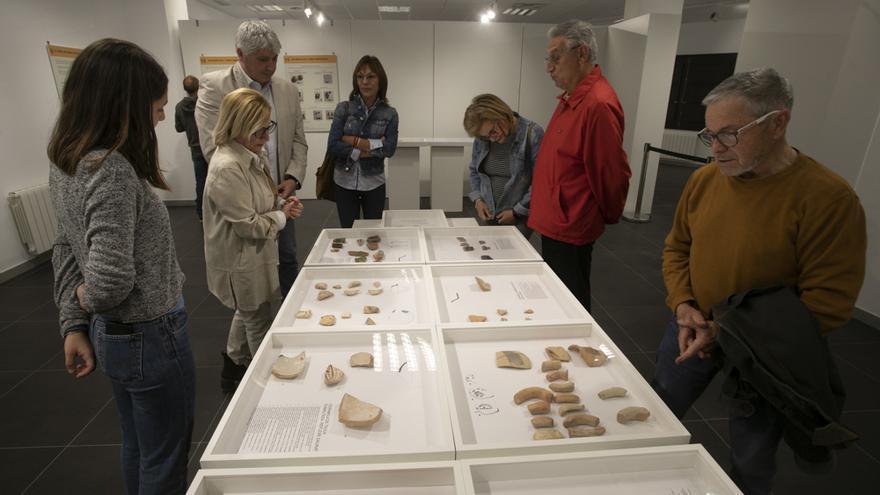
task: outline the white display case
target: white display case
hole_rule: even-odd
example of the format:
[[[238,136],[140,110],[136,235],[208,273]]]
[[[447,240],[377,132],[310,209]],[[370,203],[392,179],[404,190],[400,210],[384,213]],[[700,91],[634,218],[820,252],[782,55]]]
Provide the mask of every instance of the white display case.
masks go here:
[[[591,322],[592,318],[551,269],[544,263],[488,263],[449,265],[428,265],[440,324],[482,326],[497,324],[512,326],[521,324]],[[479,277],[491,285],[491,290],[483,292],[474,278]],[[486,316],[486,322],[470,322],[472,316]],[[507,313],[502,315],[499,310]]]
[[[443,210],[437,209],[426,210],[420,209],[418,210],[383,210],[382,222],[384,227],[448,227],[449,224]]]
[[[671,446],[560,454],[473,460],[460,462],[468,495],[518,495],[548,493],[556,495],[619,495],[623,494],[656,495],[733,495],[742,493],[701,445],[679,445]]]
[[[377,266],[306,267],[302,269],[276,316],[271,328],[290,327],[318,327],[321,316],[334,315],[336,324],[325,328],[329,330],[357,327],[375,328],[408,327],[415,325],[433,325],[436,319],[433,304],[433,297],[424,266]],[[360,281],[359,294],[351,296],[345,295],[345,291],[353,281]],[[324,284],[334,296],[321,300],[317,298],[322,289],[315,288],[317,284]],[[380,313],[368,314],[364,312],[364,306],[376,306]],[[309,318],[297,318],[297,313],[302,310],[312,311]],[[382,294],[370,295],[368,290],[382,288]],[[373,321],[377,327],[367,326],[367,317]],[[343,318],[344,313],[349,313],[351,318]]]
[[[606,334],[596,324],[579,324],[472,328],[468,327],[440,327],[441,355],[448,371],[446,383],[458,459],[480,457],[639,447],[687,443],[690,437],[688,432]],[[562,363],[562,368],[568,371],[568,381],[575,383],[573,393],[578,395],[587,413],[598,417],[606,432],[601,436],[569,438],[559,413],[559,405],[552,404],[549,414],[564,438],[553,440],[533,440],[534,429],[527,403],[516,405],[513,396],[523,388],[535,386],[547,388],[550,384],[541,370],[543,361],[550,359],[545,352],[545,347],[556,346],[567,348],[573,344],[600,349],[607,357],[607,361],[600,367],[588,367],[577,352],[570,351],[572,361]],[[498,351],[520,351],[531,360],[531,369],[498,368],[494,357]],[[617,423],[617,411],[630,406],[641,406],[650,410],[650,417],[645,422]],[[611,387],[624,387],[627,391],[627,396],[603,400],[596,393]]]
[[[365,265],[378,265],[419,264],[424,263],[423,246],[423,239],[419,228],[369,228],[347,229],[324,229],[318,237],[305,262],[304,266]],[[374,235],[380,236],[381,240],[376,250],[369,250],[365,239]],[[362,263],[355,262],[355,257],[350,255],[351,251],[367,252],[366,261]],[[333,239],[344,239],[345,241],[341,248],[333,248]],[[385,257],[380,261],[376,261],[374,257],[381,250]]]
[[[374,465],[218,469],[199,470],[188,490],[186,495],[301,495],[465,495],[466,491],[460,464],[451,461],[441,462]]]
[[[515,226],[485,226],[483,227],[455,228],[424,228],[424,243],[426,251],[426,262],[433,264],[485,262],[518,262],[522,261],[539,262],[544,261],[540,255]]]
[[[202,468],[255,467],[453,460],[454,451],[446,391],[443,383],[444,372],[436,351],[436,334],[432,328],[415,328],[398,331],[303,331],[273,330],[268,333],[219,423],[201,458]],[[383,409],[379,421],[368,427],[348,427],[338,420],[340,401],[346,393]],[[293,379],[280,379],[272,374],[272,366],[280,354],[293,357],[304,351],[307,365],[302,374]],[[350,356],[358,352],[371,352],[374,360],[372,368],[350,367]],[[332,386],[324,385],[324,371],[330,363],[346,374],[341,382]]]

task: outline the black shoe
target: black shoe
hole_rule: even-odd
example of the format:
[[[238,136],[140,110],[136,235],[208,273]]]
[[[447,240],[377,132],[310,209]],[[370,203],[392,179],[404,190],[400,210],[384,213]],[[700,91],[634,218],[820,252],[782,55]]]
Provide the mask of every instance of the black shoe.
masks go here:
[[[247,366],[236,364],[225,352],[221,353],[223,360],[223,367],[221,373],[221,390],[225,393],[233,393],[243,377],[247,368]]]

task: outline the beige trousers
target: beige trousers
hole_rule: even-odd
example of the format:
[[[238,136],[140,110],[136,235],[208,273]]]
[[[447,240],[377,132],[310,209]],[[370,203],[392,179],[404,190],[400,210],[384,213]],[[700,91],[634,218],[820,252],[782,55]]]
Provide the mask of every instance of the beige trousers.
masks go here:
[[[229,331],[227,342],[227,354],[232,361],[239,365],[247,366],[251,361],[269,328],[275,315],[274,305],[267,301],[253,311],[247,311],[240,309],[236,309]]]

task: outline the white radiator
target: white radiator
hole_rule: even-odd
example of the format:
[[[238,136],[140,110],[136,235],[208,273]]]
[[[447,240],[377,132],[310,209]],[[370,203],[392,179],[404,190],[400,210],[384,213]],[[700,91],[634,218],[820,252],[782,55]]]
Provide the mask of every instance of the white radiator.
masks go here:
[[[9,193],[8,200],[21,240],[29,254],[38,255],[51,249],[55,241],[57,225],[57,220],[49,193],[48,183],[37,186]]]
[[[665,129],[661,147],[662,149],[701,157],[705,158],[711,154],[711,150],[702,143],[697,137],[697,132],[683,130]],[[672,157],[664,157],[668,159]]]

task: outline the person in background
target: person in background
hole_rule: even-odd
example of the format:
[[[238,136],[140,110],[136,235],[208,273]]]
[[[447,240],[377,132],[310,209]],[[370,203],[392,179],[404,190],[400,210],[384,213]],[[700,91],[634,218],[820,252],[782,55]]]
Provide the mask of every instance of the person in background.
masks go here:
[[[213,135],[219,116],[219,107],[225,95],[238,88],[251,88],[261,93],[271,106],[271,119],[277,124],[265,144],[268,154],[269,171],[281,197],[285,199],[294,195],[295,191],[301,188],[306,169],[308,146],[305,137],[303,120],[297,87],[286,78],[275,75],[281,44],[277,35],[265,21],[247,20],[240,24],[235,37],[235,45],[238,62],[227,69],[213,72],[203,75],[195,115],[198,126],[202,150],[209,163],[216,148]],[[296,249],[295,222],[290,218],[278,236],[278,270],[282,297],[287,295],[298,274],[298,263]]]
[[[556,86],[563,90],[542,141],[533,176],[531,204],[528,226],[542,235],[542,257],[588,311],[591,307],[590,276],[593,244],[604,231],[605,225],[618,222],[625,204],[631,173],[622,144],[624,129],[623,109],[612,87],[604,77],[597,63],[597,43],[590,25],[584,21],[570,20],[551,28],[548,33],[546,68]]]
[[[663,253],[663,274],[667,292],[666,302],[675,316],[666,329],[657,353],[655,376],[651,384],[677,417],[683,417],[721,368],[717,360],[708,359],[719,331],[709,310],[732,294],[779,285],[796,287],[800,300],[815,317],[823,336],[844,325],[850,318],[865,275],[866,237],[865,215],[856,192],[843,178],[787,143],[786,136],[794,99],[791,84],[774,69],[764,68],[732,75],[704,97],[706,127],[697,135],[712,151],[716,161],[693,172],[681,195]],[[784,430],[784,415],[758,395],[745,407],[731,407],[729,426],[733,481],[747,494],[770,494],[776,469],[776,451]],[[763,328],[779,336],[783,329]]]
[[[169,189],[159,167],[157,140],[154,128],[164,117],[168,81],[162,67],[143,49],[125,40],[103,39],[90,44],[75,58],[63,91],[61,109],[48,146],[50,191],[59,226],[52,256],[55,280],[55,300],[58,304],[66,370],[77,378],[86,377],[97,365],[110,380],[122,431],[122,467],[127,494],[183,494],[187,485],[186,469],[193,425],[195,392],[194,361],[186,328],[187,316],[182,295],[184,276],[179,268],[167,209],[152,188]]]
[[[328,139],[328,151],[335,159],[334,179],[335,185],[335,196],[341,228],[350,228],[356,218],[379,219],[384,209],[386,193],[384,169],[384,159],[394,155],[397,145],[399,121],[397,111],[389,105],[387,97],[388,79],[382,64],[375,56],[365,55],[356,64],[352,77],[352,89],[348,101],[340,102],[335,109]]]
[[[289,220],[299,217],[303,209],[302,204],[293,196],[286,198],[281,197],[270,174],[268,154],[263,148],[277,124],[271,120],[272,109],[267,100],[257,91],[245,87],[226,94],[221,104],[219,118],[214,130],[213,141],[217,146],[210,163],[205,192],[204,240],[208,288],[225,306],[235,310],[228,336],[223,368],[221,372],[221,387],[224,392],[234,391],[268,330],[281,296],[277,270],[278,254],[276,239]]]
[[[475,138],[469,170],[471,189],[469,196],[473,202],[479,219],[490,224],[515,225],[527,239],[533,233],[527,226],[531,193],[531,179],[544,131],[541,126],[517,114],[503,100],[492,94],[482,94],[473,98],[464,115],[463,126],[468,135]]]
[[[203,194],[208,165],[206,160],[202,153],[201,146],[199,140],[199,134],[194,115],[199,85],[199,81],[195,76],[189,75],[183,79],[183,87],[187,94],[175,107],[175,128],[177,132],[185,132],[190,150],[194,169],[196,188],[196,211],[200,221],[202,220],[202,208]]]

